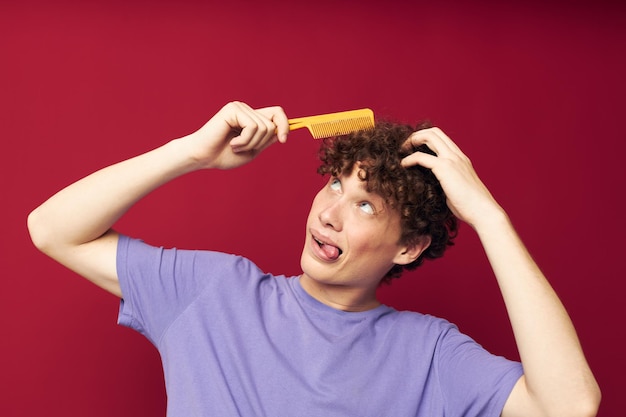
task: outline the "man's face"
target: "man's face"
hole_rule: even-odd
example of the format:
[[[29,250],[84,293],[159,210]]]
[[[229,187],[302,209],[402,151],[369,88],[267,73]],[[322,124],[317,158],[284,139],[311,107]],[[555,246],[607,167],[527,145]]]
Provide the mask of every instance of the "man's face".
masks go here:
[[[382,196],[367,191],[365,182],[358,178],[358,165],[351,173],[329,178],[329,182],[319,191],[313,201],[307,222],[306,239],[301,259],[301,267],[306,276],[320,283],[326,284],[359,287],[371,289],[377,286],[381,279],[395,263],[399,263],[399,257],[405,248],[399,243],[401,232],[399,213],[387,206]]]

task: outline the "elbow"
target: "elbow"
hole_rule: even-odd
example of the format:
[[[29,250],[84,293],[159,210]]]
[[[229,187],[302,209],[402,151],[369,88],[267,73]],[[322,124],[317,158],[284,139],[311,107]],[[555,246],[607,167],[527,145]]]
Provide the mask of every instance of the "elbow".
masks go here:
[[[36,208],[34,211],[30,212],[27,218],[27,227],[31,240],[35,246],[39,249],[41,242],[40,234],[38,225],[37,212]]]
[[[596,417],[600,406],[602,394],[599,386],[596,380],[592,378],[586,391],[581,397],[579,404],[580,410],[580,414],[574,414],[575,416],[588,417]]]
[[[27,218],[27,227],[31,240],[36,248],[45,253],[48,253],[51,245],[50,233],[37,208],[30,213]]]
[[[581,412],[579,415],[582,417],[596,417],[598,412],[601,401],[601,392],[599,386],[596,385],[588,394],[586,399],[581,406]]]
[[[597,384],[595,387],[591,388],[585,393],[579,396],[576,400],[570,401],[566,405],[555,412],[546,414],[549,416],[560,417],[566,416],[571,417],[595,417],[597,416],[601,400],[601,392]]]

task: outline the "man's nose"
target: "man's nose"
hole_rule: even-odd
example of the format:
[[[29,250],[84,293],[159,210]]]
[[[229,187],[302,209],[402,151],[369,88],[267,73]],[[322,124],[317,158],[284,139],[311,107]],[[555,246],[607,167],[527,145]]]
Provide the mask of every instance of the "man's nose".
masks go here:
[[[323,207],[319,213],[319,220],[324,226],[329,227],[339,232],[342,228],[342,204],[343,204],[341,199],[336,199],[336,200],[327,202],[327,204]]]

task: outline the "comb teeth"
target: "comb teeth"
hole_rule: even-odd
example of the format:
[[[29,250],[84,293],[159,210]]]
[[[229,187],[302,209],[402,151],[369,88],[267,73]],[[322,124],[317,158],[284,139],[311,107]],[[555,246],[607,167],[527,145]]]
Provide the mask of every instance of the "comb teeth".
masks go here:
[[[327,121],[326,122],[312,123],[309,129],[314,139],[318,139],[348,134],[361,130],[368,130],[374,127],[373,120],[369,117],[358,117],[358,118]]]
[[[374,118],[372,110],[367,108],[363,109],[311,116],[289,119],[289,129],[293,130],[306,127],[314,138],[317,139],[348,134],[357,131],[370,129],[374,127]]]

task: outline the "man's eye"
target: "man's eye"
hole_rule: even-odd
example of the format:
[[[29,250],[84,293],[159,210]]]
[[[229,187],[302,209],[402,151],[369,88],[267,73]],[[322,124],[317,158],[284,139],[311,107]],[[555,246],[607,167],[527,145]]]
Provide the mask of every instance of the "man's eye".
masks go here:
[[[364,212],[368,214],[375,214],[375,212],[374,208],[372,204],[368,202],[362,202],[357,206]]]
[[[338,180],[340,179],[334,178],[330,183],[330,188],[335,191],[337,191],[341,190],[341,182]]]

